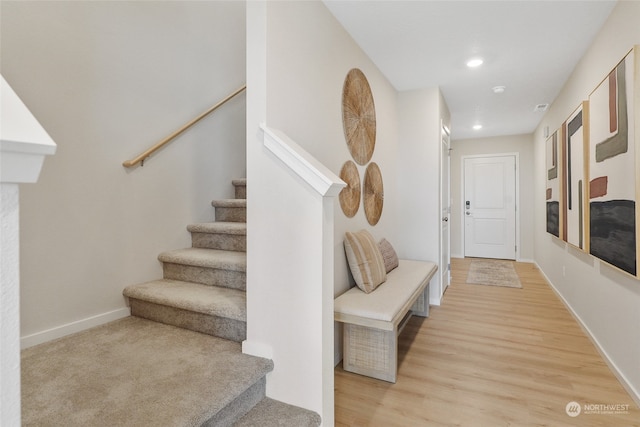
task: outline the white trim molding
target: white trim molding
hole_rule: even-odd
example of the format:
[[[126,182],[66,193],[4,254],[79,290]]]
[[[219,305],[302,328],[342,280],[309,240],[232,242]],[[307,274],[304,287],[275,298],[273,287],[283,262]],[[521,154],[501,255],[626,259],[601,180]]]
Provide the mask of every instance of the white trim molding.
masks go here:
[[[263,123],[260,127],[264,133],[263,145],[313,188],[322,196],[335,197],[347,185],[341,179],[292,140],[283,132],[276,129],[270,128]]]
[[[73,322],[59,326],[33,334],[21,337],[21,348],[23,349],[47,342],[75,333],[120,319],[130,316],[130,308],[126,307]]]
[[[54,154],[57,147],[52,139],[28,109],[4,78],[0,76],[0,90],[2,94],[0,101],[0,182],[7,183],[35,183],[38,179],[44,160],[45,156]]]

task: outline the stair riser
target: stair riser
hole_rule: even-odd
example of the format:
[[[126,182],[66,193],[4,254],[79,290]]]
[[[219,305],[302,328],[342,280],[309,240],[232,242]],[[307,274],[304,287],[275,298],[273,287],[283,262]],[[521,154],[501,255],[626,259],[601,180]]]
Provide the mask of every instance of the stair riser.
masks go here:
[[[246,186],[236,186],[235,189],[235,198],[240,199],[246,199]]]
[[[224,408],[207,421],[200,427],[230,427],[234,425],[236,421],[248,412],[265,397],[266,391],[266,377],[262,378],[231,402]]]
[[[165,262],[163,265],[164,278],[183,281],[230,288],[235,289],[246,290],[246,273],[241,271],[226,270],[192,266]]]
[[[223,222],[246,222],[246,207],[215,207],[215,217],[216,221]]]
[[[215,316],[204,314],[130,298],[131,315],[158,322],[175,326],[206,334],[215,336],[237,342],[241,342],[246,339],[246,322]]]
[[[217,234],[209,233],[200,233],[192,232],[192,247],[197,248],[202,248],[226,250],[233,251],[246,252],[246,235]]]

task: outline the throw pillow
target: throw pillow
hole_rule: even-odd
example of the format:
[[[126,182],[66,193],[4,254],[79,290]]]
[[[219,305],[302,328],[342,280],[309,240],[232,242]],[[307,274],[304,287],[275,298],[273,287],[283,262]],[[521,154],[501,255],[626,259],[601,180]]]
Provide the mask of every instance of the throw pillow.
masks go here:
[[[344,245],[349,266],[358,287],[366,293],[370,293],[386,280],[386,273],[383,259],[378,246],[373,237],[367,230],[362,230],[357,232],[347,232],[345,235]]]
[[[392,245],[384,238],[378,243],[378,245],[384,262],[386,273],[388,273],[397,267],[398,267],[399,263],[398,257]]]

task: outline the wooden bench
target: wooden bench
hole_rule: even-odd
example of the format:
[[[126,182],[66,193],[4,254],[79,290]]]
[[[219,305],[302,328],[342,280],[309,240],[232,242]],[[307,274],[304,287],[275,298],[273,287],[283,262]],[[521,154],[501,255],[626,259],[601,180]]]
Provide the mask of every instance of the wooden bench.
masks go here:
[[[336,321],[343,323],[343,368],[348,371],[395,383],[397,375],[397,338],[408,320],[413,315],[428,317],[429,311],[429,282],[437,270],[437,265],[428,261],[399,260],[399,266],[387,274],[387,280],[372,292],[368,294],[356,287],[350,289],[334,300],[334,317]]]

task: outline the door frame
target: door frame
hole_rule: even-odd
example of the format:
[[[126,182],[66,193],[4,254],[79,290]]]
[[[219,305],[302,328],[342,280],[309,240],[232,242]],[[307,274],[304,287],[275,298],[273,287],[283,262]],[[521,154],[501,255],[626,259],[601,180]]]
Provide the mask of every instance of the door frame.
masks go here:
[[[460,183],[460,200],[459,207],[461,238],[462,255],[464,258],[465,248],[465,233],[466,233],[464,209],[465,197],[465,160],[475,158],[485,158],[504,157],[511,156],[515,157],[515,242],[516,246],[515,257],[516,262],[521,260],[520,254],[521,250],[520,237],[521,233],[520,226],[520,177],[519,152],[506,152],[504,153],[493,153],[469,155],[463,155],[460,159],[461,178]]]
[[[451,237],[452,219],[451,176],[451,134],[449,129],[441,119],[440,134],[440,180],[439,215],[442,216],[444,207],[443,204],[443,195],[446,179],[447,201],[448,203],[446,215],[447,219],[447,243],[446,248],[447,266],[446,275],[447,279],[446,284],[441,281],[445,273],[440,271],[440,278],[439,299],[441,299],[451,282]],[[443,218],[440,216],[439,239],[439,256],[438,265],[443,258],[444,247],[443,236]],[[443,166],[442,162],[445,161],[445,154],[447,163],[447,176],[443,175]],[[445,137],[447,141],[447,152],[443,153]]]

